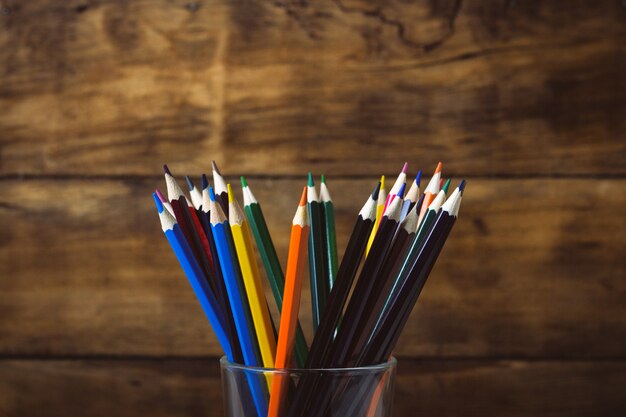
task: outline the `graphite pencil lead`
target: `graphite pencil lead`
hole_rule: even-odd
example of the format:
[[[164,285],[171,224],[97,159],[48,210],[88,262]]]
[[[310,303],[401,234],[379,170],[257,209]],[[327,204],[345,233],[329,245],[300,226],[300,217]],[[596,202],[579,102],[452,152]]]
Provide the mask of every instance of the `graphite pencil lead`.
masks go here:
[[[164,164],[163,166],[163,170],[165,174],[172,175],[167,165],[168,164]]]

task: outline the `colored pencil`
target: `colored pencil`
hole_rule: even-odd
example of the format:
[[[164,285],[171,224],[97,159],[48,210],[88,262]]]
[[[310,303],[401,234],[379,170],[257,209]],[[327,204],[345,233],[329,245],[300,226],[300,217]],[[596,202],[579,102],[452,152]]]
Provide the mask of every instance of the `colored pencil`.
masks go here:
[[[322,227],[322,220],[321,205],[315,188],[312,174],[309,171],[307,186],[307,205],[310,228],[308,250],[310,285],[312,312],[313,332],[317,330],[322,312],[326,305],[328,291],[328,281],[326,277],[326,271],[323,260]]]
[[[385,177],[383,174],[380,181],[380,190],[378,195],[376,211],[376,220],[373,228],[370,234],[366,248],[365,256],[369,255],[368,254],[379,226],[381,220],[382,220],[385,204],[387,198],[387,194],[385,188]]]
[[[302,284],[305,263],[309,229],[308,212],[306,206],[308,187],[304,187],[299,205],[293,220],[292,225],[286,273],[285,287],[276,354],[276,367],[282,369],[290,366],[298,317]],[[290,376],[278,373],[273,381],[270,398],[268,417],[277,417],[282,415],[285,405],[287,386]]]
[[[428,207],[439,191],[440,185],[442,164],[443,163],[439,162],[432,177],[431,178],[424,192],[425,197],[419,214],[418,221],[418,225],[422,220]]]
[[[335,281],[338,268],[336,236],[334,212],[334,207],[326,182],[325,176],[321,175],[320,195],[319,195],[322,205],[323,221],[324,225],[323,229],[324,257],[324,261],[326,268],[326,275],[328,282],[328,291],[331,291]]]
[[[241,177],[242,188],[245,212],[256,243],[257,248],[261,257],[264,267],[275,301],[278,311],[282,311],[284,284],[284,275],[260,205],[244,177]],[[295,351],[295,362],[298,367],[303,367],[308,353],[307,343],[300,324],[298,321],[296,332]]]
[[[162,229],[169,243],[189,281],[196,296],[226,356],[230,361],[234,360],[230,343],[224,325],[224,320],[217,300],[214,296],[205,279],[203,273],[192,252],[176,220],[164,207],[156,193],[153,195],[156,204]]]
[[[216,200],[220,206],[227,220],[229,215],[228,204],[228,196],[226,183],[220,171],[219,170],[215,161],[211,162],[212,167],[212,171],[214,191],[216,196]]]
[[[276,341],[259,271],[256,261],[249,227],[243,211],[234,197],[230,184],[227,184],[229,209],[230,217],[229,222],[243,279],[245,289],[253,321],[263,365],[267,368],[273,368],[276,351]]]
[[[236,363],[243,363],[244,359],[239,340],[225,283],[213,235],[210,222],[210,199],[209,186],[205,176],[203,173],[203,187],[202,194],[203,198],[201,211],[203,213],[200,217],[208,239],[211,253],[214,260],[216,284],[218,291],[218,300],[221,304],[224,312],[226,327],[231,343],[234,359]]]
[[[248,308],[243,285],[240,281],[235,270],[236,255],[232,253],[230,243],[233,239],[230,235],[230,227],[225,215],[220,206],[216,202],[216,197],[210,186],[209,190],[210,198],[210,219],[213,236],[216,246],[219,260],[231,307],[237,333],[240,343],[245,365],[252,366],[261,366],[257,358],[256,347],[253,323],[249,320],[247,312]],[[267,412],[267,402],[263,388],[259,380],[252,375],[248,380],[257,412],[260,417],[265,416]]]

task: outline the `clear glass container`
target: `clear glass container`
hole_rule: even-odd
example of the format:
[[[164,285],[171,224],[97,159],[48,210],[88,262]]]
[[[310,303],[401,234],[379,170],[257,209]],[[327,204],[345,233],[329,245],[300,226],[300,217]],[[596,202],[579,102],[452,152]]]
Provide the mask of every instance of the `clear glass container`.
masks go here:
[[[225,417],[391,417],[396,365],[397,361],[393,357],[387,362],[379,365],[354,368],[324,369],[273,369],[247,366],[231,363],[224,356],[220,361],[224,403]]]

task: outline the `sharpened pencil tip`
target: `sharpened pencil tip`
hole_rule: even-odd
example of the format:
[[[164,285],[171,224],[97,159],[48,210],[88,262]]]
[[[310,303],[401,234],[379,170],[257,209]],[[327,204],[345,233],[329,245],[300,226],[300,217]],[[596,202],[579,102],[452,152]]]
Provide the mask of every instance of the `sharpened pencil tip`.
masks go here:
[[[442,168],[442,162],[439,162],[436,168],[435,173],[436,174],[441,172]]]
[[[232,184],[228,183],[227,184],[228,202],[231,203],[235,202],[234,201],[234,195],[232,190],[231,185]]]
[[[466,185],[466,181],[463,179],[460,183],[458,187],[462,195]]]
[[[163,170],[165,174],[172,175],[167,165],[168,164],[164,164],[163,166]]]
[[[209,182],[208,184],[208,179],[206,175],[207,174],[202,174],[202,188],[203,190],[207,188],[208,188]]]
[[[415,181],[419,188],[421,182],[422,172],[422,170],[420,169],[417,174],[415,180]]]
[[[164,209],[163,204],[160,199],[156,191],[154,192],[153,193],[153,198],[155,202],[157,209],[158,213],[161,213],[163,210]]]
[[[403,183],[400,188],[396,196],[398,197],[396,198],[403,198],[406,187],[406,183]]]
[[[311,172],[308,172],[308,179],[307,186],[312,187],[314,187],[314,183],[313,176]]]
[[[321,177],[321,183],[326,184],[325,175],[322,174]]]
[[[213,171],[219,175],[221,175],[221,173],[218,168],[214,160],[211,161],[212,169]]]
[[[185,176],[186,181],[190,192],[191,191],[195,188],[195,187],[190,177],[189,176]]]
[[[209,192],[210,200],[214,202],[215,202],[216,198],[214,190],[212,186],[209,186]]]
[[[406,173],[408,170],[408,162],[405,162],[401,171],[401,172],[406,174]]]
[[[451,179],[447,179],[447,180],[443,186],[442,189],[444,191],[447,195],[451,181]]]
[[[303,191],[300,202],[299,201],[299,206],[305,206],[307,202],[307,188],[306,185],[303,189]]]
[[[380,189],[385,189],[385,176],[383,175],[381,176],[380,185]]]
[[[248,186],[247,182],[244,176],[240,176],[240,177],[242,188],[244,188]]]
[[[372,200],[376,201],[378,198],[379,193],[381,186],[381,181],[379,181],[374,188],[371,194],[371,196]]]

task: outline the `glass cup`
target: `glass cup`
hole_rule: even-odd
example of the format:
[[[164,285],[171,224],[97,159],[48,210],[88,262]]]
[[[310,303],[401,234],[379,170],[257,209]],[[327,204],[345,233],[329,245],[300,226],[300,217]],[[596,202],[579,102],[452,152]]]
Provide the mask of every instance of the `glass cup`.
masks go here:
[[[224,403],[225,417],[391,417],[395,378],[396,359],[392,358],[387,362],[379,365],[351,368],[327,369],[273,369],[240,365],[230,362],[224,356],[220,361]]]

